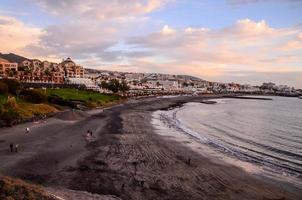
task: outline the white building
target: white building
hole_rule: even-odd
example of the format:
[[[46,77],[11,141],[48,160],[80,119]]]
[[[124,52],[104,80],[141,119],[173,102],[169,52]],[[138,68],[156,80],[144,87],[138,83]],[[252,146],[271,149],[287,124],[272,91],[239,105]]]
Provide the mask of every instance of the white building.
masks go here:
[[[244,84],[246,85],[243,85],[240,91],[242,92],[246,92],[251,93],[260,92],[260,88],[257,86],[252,86],[248,84]]]
[[[96,84],[95,83],[95,82],[88,78],[67,78],[67,83],[70,84],[74,84],[85,85],[85,86],[87,89],[101,92],[101,88]]]
[[[165,89],[163,90],[175,90],[179,89],[179,85],[177,80],[162,80],[164,81],[159,81],[159,84],[163,86],[161,87]]]

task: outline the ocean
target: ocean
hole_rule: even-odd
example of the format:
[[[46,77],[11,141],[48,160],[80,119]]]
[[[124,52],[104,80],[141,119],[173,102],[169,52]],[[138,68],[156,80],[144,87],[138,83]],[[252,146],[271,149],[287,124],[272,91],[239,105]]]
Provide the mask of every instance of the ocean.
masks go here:
[[[179,141],[195,150],[200,152],[206,156],[210,155],[216,158],[229,161],[234,164],[254,173],[262,173],[268,175],[279,177],[293,178],[297,183],[302,182],[302,99],[282,97],[268,97],[274,100],[228,99],[216,99],[217,104],[188,103],[179,108],[175,108],[167,111],[158,111],[153,114],[153,123],[158,133]]]

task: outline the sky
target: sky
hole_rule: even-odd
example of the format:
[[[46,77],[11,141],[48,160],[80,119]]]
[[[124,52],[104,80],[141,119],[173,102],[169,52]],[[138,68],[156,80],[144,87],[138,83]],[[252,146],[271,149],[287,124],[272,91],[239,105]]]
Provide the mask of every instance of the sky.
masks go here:
[[[77,63],[87,68],[133,72],[184,74],[196,76],[209,81],[245,83],[255,85],[270,81],[280,84],[302,88],[302,0],[109,0],[0,0],[0,52],[5,53],[12,52],[26,57],[58,62],[65,58],[70,57]]]

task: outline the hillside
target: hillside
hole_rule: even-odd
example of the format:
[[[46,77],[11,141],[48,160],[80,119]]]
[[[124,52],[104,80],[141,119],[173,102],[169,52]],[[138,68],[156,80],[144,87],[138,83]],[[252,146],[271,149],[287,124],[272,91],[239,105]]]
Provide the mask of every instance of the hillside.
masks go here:
[[[121,75],[124,75],[129,73],[132,74],[145,74],[145,77],[156,76],[166,77],[169,76],[173,76],[178,79],[182,79],[196,81],[206,81],[202,79],[201,78],[189,75],[175,75],[171,74],[153,73],[142,73],[126,72],[112,71],[106,70],[102,70],[87,68],[85,68],[85,73],[88,74],[94,74],[107,73],[111,74],[118,73]]]
[[[24,182],[24,181],[17,179],[10,178],[8,177],[0,176],[0,199],[7,200],[19,200],[23,199],[38,200],[57,200],[57,198],[55,198],[46,193],[41,187],[34,185],[29,184]]]
[[[116,95],[110,94],[103,94],[96,92],[69,88],[53,89],[45,89],[47,90],[39,89],[22,89],[18,81],[7,79],[0,79],[0,127],[5,126],[11,126],[22,122],[42,119],[49,115],[50,116],[62,109],[67,107],[73,108],[84,109],[108,106],[119,102],[124,99]]]
[[[27,60],[28,60],[28,58],[15,54],[11,53],[7,54],[4,54],[0,53],[0,58],[6,59],[7,60],[11,62],[21,63],[22,61]]]

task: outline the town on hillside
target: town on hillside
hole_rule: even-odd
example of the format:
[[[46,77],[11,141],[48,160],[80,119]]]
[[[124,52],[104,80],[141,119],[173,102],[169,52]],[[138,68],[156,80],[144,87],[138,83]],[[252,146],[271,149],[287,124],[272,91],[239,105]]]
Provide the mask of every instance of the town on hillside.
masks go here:
[[[119,72],[92,69],[88,69],[75,63],[71,58],[63,59],[61,63],[56,63],[45,61],[41,61],[37,59],[28,59],[24,57],[13,54],[0,54],[0,79],[3,78],[15,79],[19,81],[26,87],[46,87],[59,88],[66,87],[83,88],[104,93],[120,93],[126,96],[164,95],[183,94],[189,94],[193,95],[204,94],[237,93],[250,94],[265,94],[287,96],[301,96],[302,90],[285,85],[277,85],[271,82],[256,86],[248,84],[226,83],[212,82],[191,76],[185,75],[174,75],[154,73],[141,73]],[[116,83],[121,84],[119,88],[109,87]]]

